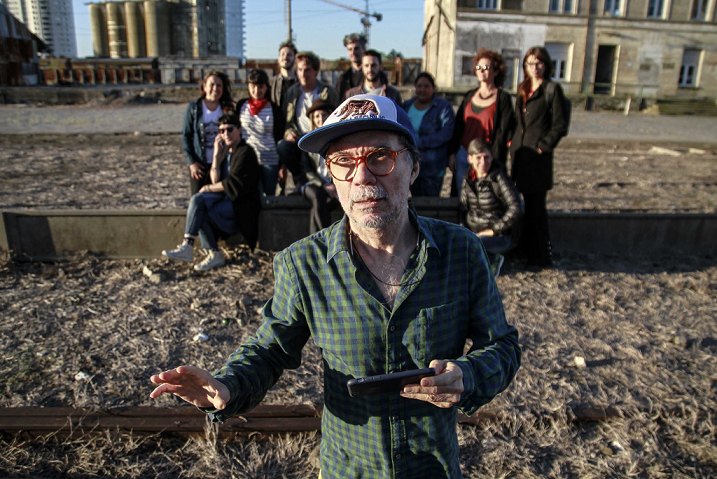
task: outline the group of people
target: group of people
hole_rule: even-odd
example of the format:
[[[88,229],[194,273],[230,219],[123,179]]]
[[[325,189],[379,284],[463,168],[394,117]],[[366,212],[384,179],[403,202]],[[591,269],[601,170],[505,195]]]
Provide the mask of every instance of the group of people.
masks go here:
[[[551,250],[546,203],[547,192],[553,186],[553,151],[562,137],[567,134],[569,112],[565,112],[565,99],[561,86],[551,81],[553,64],[548,52],[543,46],[528,49],[523,62],[524,79],[518,88],[518,93],[514,106],[509,94],[502,89],[506,76],[506,65],[500,54],[486,49],[479,50],[473,60],[475,71],[479,86],[465,95],[457,111],[452,135],[448,143],[448,167],[453,173],[452,189],[460,198],[461,224],[468,227],[481,238],[492,259],[492,266],[497,276],[503,261],[503,253],[518,245],[519,254],[527,258],[526,267],[536,269],[551,266]]]
[[[201,97],[188,105],[183,128],[183,146],[190,175],[192,198],[188,212],[184,241],[174,250],[162,252],[170,259],[193,262],[193,242],[198,235],[209,254],[194,268],[201,271],[224,265],[225,259],[217,247],[216,238],[241,232],[252,250],[256,245],[260,196],[279,192],[302,195],[311,202],[310,234],[325,228],[331,224],[331,212],[339,203],[334,180],[322,155],[300,150],[298,141],[320,126],[343,100],[364,94],[389,98],[405,110],[415,133],[416,146],[422,157],[418,176],[410,186],[412,196],[440,196],[447,167],[454,174],[450,194],[460,197],[461,223],[481,237],[490,255],[493,272],[498,275],[504,253],[519,244],[519,252],[527,258],[527,266],[539,268],[551,265],[546,196],[553,179],[553,150],[568,130],[562,88],[551,81],[552,60],[544,47],[530,48],[524,59],[525,80],[520,84],[515,105],[503,87],[507,65],[498,53],[482,48],[473,59],[478,86],[466,94],[456,113],[449,101],[437,96],[434,78],[424,71],[415,79],[415,96],[404,103],[398,90],[391,85],[383,69],[381,53],[367,49],[365,36],[353,33],[343,38],[351,66],[339,76],[334,86],[319,79],[320,60],[313,52],[298,52],[290,42],[280,45],[278,59],[279,73],[270,79],[264,70],[250,70],[247,80],[249,97],[234,104],[229,80],[223,72],[208,72],[201,85]],[[288,171],[296,188],[286,191]],[[242,168],[231,166],[241,160]]]
[[[363,93],[344,100],[323,122],[322,127],[314,128],[323,111],[299,98],[294,107],[314,121],[296,142],[288,134],[282,139],[315,158],[324,158],[325,174],[332,179],[332,190],[346,215],[335,223],[277,253],[274,259],[275,293],[262,309],[262,323],[254,336],[236,350],[221,369],[213,373],[189,364],[153,374],[151,398],[173,394],[206,412],[212,421],[223,421],[256,408],[284,371],[301,365],[303,347],[310,337],[322,352],[324,401],[321,417],[320,478],[451,478],[462,478],[457,431],[458,411],[471,415],[510,385],[522,361],[517,330],[506,321],[503,305],[481,241],[468,228],[417,215],[409,200],[410,190],[421,173],[420,143],[409,114],[388,97]],[[232,174],[235,156],[256,166],[256,153],[243,153],[249,147],[236,137],[235,113],[219,118],[221,142],[216,141],[210,171],[212,190],[219,189],[215,167]],[[374,394],[353,397],[347,382],[397,372],[408,372],[431,367],[436,375],[416,379],[395,389],[389,387]],[[487,152],[469,143],[468,158],[475,152]],[[254,180],[258,185],[259,173],[255,166]],[[222,187],[229,193],[230,180]]]

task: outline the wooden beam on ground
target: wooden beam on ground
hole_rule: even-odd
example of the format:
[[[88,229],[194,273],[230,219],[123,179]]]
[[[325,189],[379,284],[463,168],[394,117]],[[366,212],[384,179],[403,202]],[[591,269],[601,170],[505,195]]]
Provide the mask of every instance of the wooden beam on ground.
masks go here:
[[[191,405],[167,408],[157,407],[126,407],[103,409],[59,407],[34,407],[0,408],[0,431],[11,433],[23,432],[38,435],[54,433],[64,436],[69,435],[79,435],[100,430],[118,430],[144,434],[173,433],[192,435],[204,433],[207,426],[207,415]],[[230,419],[223,424],[217,425],[220,436],[257,433],[268,434],[320,431],[323,406],[297,405],[261,405],[248,413]],[[493,411],[481,411],[469,417],[459,412],[459,423],[476,425],[482,422],[499,418],[501,412]]]
[[[203,435],[208,425],[208,416],[193,406],[174,407],[124,407],[105,409],[59,407],[34,407],[0,408],[0,431],[8,433],[27,433],[34,436],[54,433],[63,436],[73,436],[106,430],[116,430],[144,434],[172,433],[184,435]],[[266,435],[295,432],[320,431],[323,406],[299,405],[262,405],[247,413],[230,419],[223,424],[216,424],[219,436],[259,434]],[[571,406],[572,415],[571,420],[575,422],[603,421],[623,417],[622,411],[613,406],[587,405]],[[501,410],[481,410],[469,417],[459,412],[458,419],[459,424],[476,425],[489,421],[496,421],[504,418]]]

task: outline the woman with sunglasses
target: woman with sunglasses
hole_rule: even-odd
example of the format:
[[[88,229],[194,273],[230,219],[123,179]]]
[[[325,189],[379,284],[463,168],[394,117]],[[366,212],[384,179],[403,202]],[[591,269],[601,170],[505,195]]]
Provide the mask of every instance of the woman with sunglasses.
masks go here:
[[[249,97],[238,101],[236,108],[236,113],[239,117],[243,127],[243,134],[246,141],[256,152],[262,173],[260,183],[262,192],[268,196],[274,196],[279,174],[279,158],[276,148],[278,142],[283,139],[285,127],[285,116],[281,113],[281,107],[270,101],[268,95],[270,90],[268,74],[264,70],[254,69],[249,72],[247,79]]]
[[[448,166],[454,176],[453,186],[455,192],[459,197],[465,175],[469,168],[467,148],[472,139],[481,139],[491,146],[492,157],[500,166],[504,167],[507,155],[507,144],[512,136],[516,124],[510,95],[501,88],[506,78],[506,65],[501,55],[493,51],[481,48],[473,59],[476,76],[479,82],[479,87],[466,93],[456,115],[454,133],[449,145],[449,157]]]
[[[231,88],[229,78],[225,73],[217,71],[211,71],[204,76],[200,86],[201,97],[187,105],[182,132],[182,146],[190,172],[190,189],[193,196],[204,186],[210,182],[208,172],[213,159],[214,140],[218,135],[218,118],[224,114],[233,111],[234,105],[231,95]]]
[[[527,257],[526,267],[530,269],[539,269],[552,265],[546,202],[547,191],[553,187],[553,151],[562,137],[567,134],[568,125],[566,116],[564,94],[559,84],[551,84],[553,65],[549,54],[544,47],[531,47],[525,55],[523,64],[524,80],[519,86],[515,105],[518,123],[510,148],[512,162],[510,173],[519,191],[523,194],[525,206],[524,227],[519,247],[519,251]]]
[[[241,124],[239,119],[234,113],[221,116],[218,120],[219,132],[214,144],[214,156],[209,174],[210,182],[191,198],[187,213],[183,242],[174,250],[161,252],[167,258],[178,261],[193,262],[194,243],[197,236],[201,238],[203,248],[209,251],[205,259],[193,267],[198,271],[205,271],[222,266],[227,262],[217,243],[217,236],[226,237],[241,233],[251,250],[255,248],[258,237],[258,220],[261,203],[258,186],[260,174],[256,153],[241,137]]]

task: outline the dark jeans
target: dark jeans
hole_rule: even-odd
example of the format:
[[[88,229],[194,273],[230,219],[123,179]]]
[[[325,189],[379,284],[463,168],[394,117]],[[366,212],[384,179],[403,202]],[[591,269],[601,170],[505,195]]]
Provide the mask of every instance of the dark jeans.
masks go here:
[[[310,215],[310,233],[312,234],[319,231],[324,228],[331,225],[331,211],[339,205],[339,200],[330,197],[324,188],[309,183],[304,189],[304,195],[312,204]]]
[[[223,238],[235,234],[239,231],[238,225],[235,221],[231,221],[221,228],[210,219],[210,207],[214,215],[223,206],[227,204],[220,204],[216,202],[217,193],[195,194],[190,200],[187,212],[185,228],[185,235],[196,236],[200,237],[203,249],[217,249],[217,233]],[[207,202],[207,197],[209,197],[209,205]]]
[[[280,163],[286,166],[291,173],[294,180],[295,184],[301,183],[303,178],[303,173],[301,164],[302,152],[295,141],[293,142],[282,140],[277,145],[277,152],[280,159]]]
[[[274,196],[278,180],[279,164],[275,165],[260,165],[261,170],[261,174],[260,189],[263,194],[267,196]]]
[[[541,191],[532,193],[524,193],[525,213],[523,219],[523,231],[520,243],[520,248],[527,257],[527,261],[529,265],[549,266],[551,263],[551,255],[548,218],[546,204],[547,191]]]
[[[506,235],[500,235],[498,236],[479,236],[487,253],[488,259],[492,264],[495,260],[497,255],[507,252],[513,247],[511,237]]]
[[[443,180],[445,175],[445,170],[442,174],[429,176],[424,176],[419,173],[419,175],[411,186],[410,189],[412,196],[421,196],[436,197],[440,196],[441,189],[443,184]]]
[[[210,175],[210,165],[202,165],[205,166],[204,175],[199,181],[191,177],[190,173],[190,189],[191,195],[197,194],[202,187],[208,184],[211,184]]]

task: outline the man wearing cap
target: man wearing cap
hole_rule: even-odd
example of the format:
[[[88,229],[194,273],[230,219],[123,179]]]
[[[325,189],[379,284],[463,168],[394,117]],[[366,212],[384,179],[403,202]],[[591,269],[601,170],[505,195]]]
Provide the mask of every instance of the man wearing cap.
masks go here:
[[[363,34],[354,33],[344,36],[343,43],[347,50],[347,56],[351,63],[350,67],[338,78],[335,86],[339,94],[339,98],[343,101],[346,97],[346,92],[351,88],[361,85],[363,81],[363,75],[361,63],[363,55],[366,49],[367,39]]]
[[[275,295],[263,308],[264,323],[250,341],[236,351],[224,367],[212,375],[198,368],[182,367],[151,377],[158,386],[150,397],[172,392],[209,413],[213,420],[222,421],[256,407],[285,368],[299,367],[302,348],[310,336],[322,350],[324,370],[324,407],[322,417],[321,470],[322,478],[461,478],[456,427],[458,410],[471,415],[509,385],[521,362],[517,331],[506,322],[501,300],[480,240],[468,230],[442,221],[417,216],[409,206],[409,187],[418,174],[420,156],[416,148],[412,126],[407,114],[391,100],[380,96],[361,95],[348,99],[333,112],[322,127],[302,137],[300,148],[325,155],[345,215],[343,220],[290,246],[275,257]],[[437,373],[399,391],[359,397],[350,397],[346,385],[348,379],[433,367]],[[467,340],[473,345],[464,353]]]
[[[388,79],[383,69],[381,54],[374,50],[369,50],[363,54],[361,63],[364,79],[360,85],[348,90],[346,94],[346,98],[361,94],[368,94],[384,96],[390,98],[401,106],[403,102],[400,92],[388,83]]]

